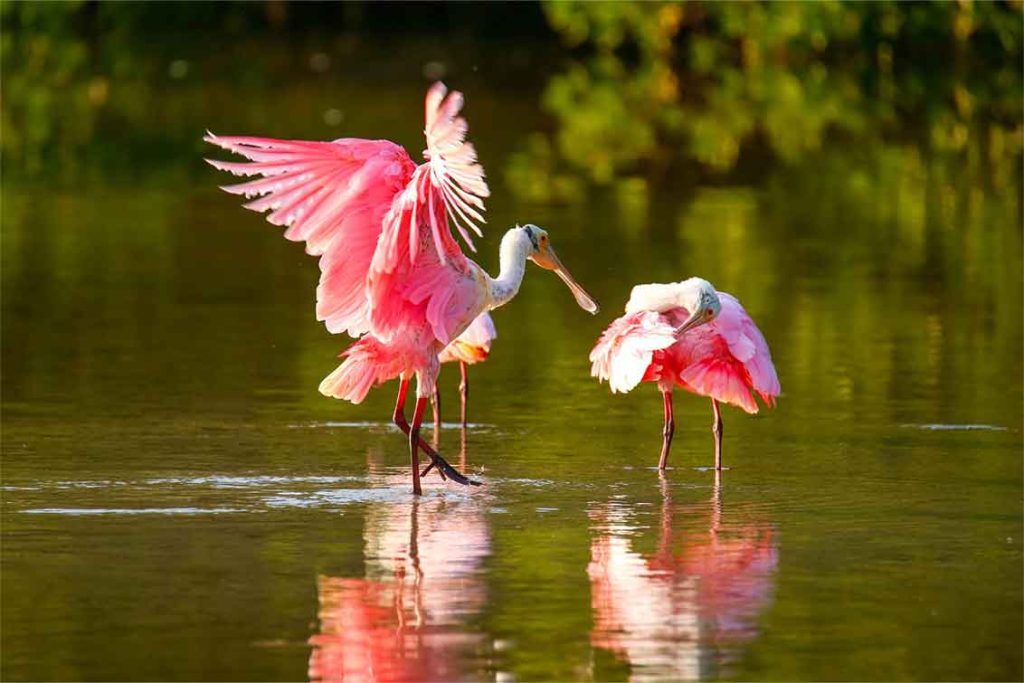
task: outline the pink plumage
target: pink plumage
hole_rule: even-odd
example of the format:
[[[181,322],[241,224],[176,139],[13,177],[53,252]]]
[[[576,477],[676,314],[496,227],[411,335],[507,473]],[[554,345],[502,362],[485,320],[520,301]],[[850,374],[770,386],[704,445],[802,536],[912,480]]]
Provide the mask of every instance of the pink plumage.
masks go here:
[[[439,356],[440,363],[457,362],[473,364],[487,359],[493,340],[498,336],[491,315],[485,312],[476,318],[463,333],[446,347]]]
[[[685,301],[688,295],[672,293],[668,299],[661,295],[649,305],[656,310],[636,310],[637,288],[628,308],[632,311],[612,322],[599,339],[591,353],[592,375],[602,381],[607,380],[613,392],[628,392],[644,381],[656,383],[665,396],[666,427],[662,463],[665,459],[671,442],[672,421],[671,392],[675,386],[712,399],[716,416],[716,461],[720,466],[720,444],[721,426],[717,403],[724,402],[754,414],[760,410],[754,395],[772,407],[781,390],[768,345],[759,329],[738,300],[730,294],[714,291],[706,281],[698,281],[711,290],[707,301],[714,301],[705,312],[714,315],[702,315],[697,305],[672,305],[672,296]],[[691,320],[697,321],[683,333],[677,331]],[[678,284],[680,289],[690,281]]]
[[[773,405],[780,392],[780,387],[767,343],[756,325],[736,298],[724,292],[717,292],[721,302],[721,312],[715,320],[676,337],[674,332],[691,314],[682,307],[663,313],[645,311],[627,314],[612,322],[600,338],[590,355],[593,376],[608,381],[614,392],[629,392],[642,381],[657,382],[662,389],[677,385],[691,392],[737,406],[752,414],[759,410],[753,394],[757,394],[767,405]]]
[[[466,123],[459,115],[463,96],[436,83],[426,96],[427,162],[417,167],[404,149],[391,142],[344,138],[329,142],[290,141],[251,137],[225,137],[208,134],[204,140],[251,159],[251,164],[208,160],[214,167],[240,175],[262,175],[262,179],[221,188],[244,196],[265,195],[244,206],[255,211],[271,211],[267,218],[272,224],[289,226],[285,238],[306,242],[306,252],[320,256],[321,279],[317,290],[317,316],[331,332],[345,332],[356,337],[370,332],[376,341],[364,340],[346,353],[347,361],[321,383],[321,392],[358,403],[364,399],[369,387],[409,370],[428,369],[437,353],[473,320],[464,313],[480,298],[476,275],[447,227],[450,214],[467,244],[472,248],[468,229],[478,233],[488,189],[471,143],[465,142]]]
[[[359,340],[343,353],[344,361],[319,384],[322,394],[360,403],[372,387],[395,377],[401,378],[392,421],[408,435],[415,493],[421,493],[417,452],[427,453],[441,473],[463,483],[470,483],[418,436],[427,400],[435,394],[442,353],[455,341],[450,354],[463,368],[463,421],[465,425],[465,364],[485,358],[495,331],[486,312],[506,303],[518,292],[527,259],[556,274],[567,284],[580,306],[594,314],[599,306],[572,277],[551,246],[547,232],[531,224],[507,230],[500,248],[501,273],[494,279],[463,253],[449,226],[453,224],[466,245],[474,251],[471,233],[479,235],[488,188],[473,145],[465,140],[468,127],[461,115],[463,96],[436,82],[425,95],[426,162],[417,167],[405,150],[391,142],[344,138],[328,142],[292,141],[253,137],[222,137],[208,133],[204,140],[250,159],[247,163],[208,160],[212,166],[235,174],[262,177],[222,189],[256,199],[244,205],[253,211],[268,211],[271,224],[287,226],[286,238],[305,242],[307,252],[320,257],[321,278],[317,290],[316,314],[332,333],[346,332]],[[404,409],[410,379],[416,375],[416,402],[411,425],[405,420]],[[482,327],[461,337],[476,319]]]
[[[316,315],[332,333],[345,332],[360,339],[343,354],[346,360],[319,385],[322,393],[360,403],[372,386],[401,375],[403,380],[395,420],[404,401],[406,382],[416,373],[420,398],[434,394],[439,353],[468,326],[485,307],[488,295],[482,270],[464,256],[449,227],[449,217],[468,246],[473,249],[470,232],[481,234],[479,227],[489,191],[472,145],[464,140],[468,125],[460,115],[463,97],[438,82],[427,91],[425,106],[426,163],[417,166],[402,147],[388,141],[344,138],[328,142],[294,141],[254,137],[222,137],[208,133],[204,140],[249,159],[248,164],[208,160],[215,168],[259,179],[221,188],[228,192],[258,198],[244,206],[263,213],[272,224],[286,226],[285,238],[305,242],[308,254],[320,256],[321,277],[317,291]],[[419,491],[418,476],[414,476],[414,490]]]
[[[289,226],[285,238],[306,242],[306,252],[320,257],[321,280],[317,290],[317,316],[331,332],[347,332],[354,337],[369,332],[385,343],[399,334],[432,334],[445,345],[472,321],[445,315],[459,306],[459,296],[474,296],[474,273],[447,226],[451,214],[462,236],[472,248],[467,228],[479,233],[483,200],[489,193],[471,143],[464,142],[466,123],[458,114],[463,96],[436,83],[426,94],[427,162],[417,167],[404,149],[390,141],[344,138],[329,142],[288,141],[263,138],[206,135],[206,141],[251,159],[251,164],[208,160],[214,167],[240,175],[262,175],[263,179],[221,188],[244,196],[266,195],[244,206],[255,211],[271,211],[267,218],[272,224]],[[339,395],[358,402],[359,395]]]

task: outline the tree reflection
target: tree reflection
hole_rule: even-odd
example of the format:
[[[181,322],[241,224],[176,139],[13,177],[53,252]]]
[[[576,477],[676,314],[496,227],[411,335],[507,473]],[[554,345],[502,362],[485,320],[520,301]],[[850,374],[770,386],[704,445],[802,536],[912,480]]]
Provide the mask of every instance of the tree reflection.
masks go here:
[[[674,508],[667,480],[662,476],[662,503],[657,550],[648,556],[633,549],[639,528],[629,505],[614,501],[596,508],[590,513],[596,533],[591,545],[590,579],[594,625],[590,640],[595,647],[606,649],[631,665],[633,680],[678,679],[691,680],[726,675],[742,644],[759,635],[758,618],[772,600],[778,556],[777,538],[771,525],[740,509],[724,517],[718,476],[708,505]],[[694,528],[700,519],[701,529]]]
[[[483,611],[488,597],[481,573],[482,564],[491,552],[491,538],[480,502],[475,498],[453,503],[440,497],[397,504],[391,502],[371,505],[366,514],[364,537],[365,577],[319,576],[317,583],[319,602],[319,632],[310,638],[309,679],[319,681],[457,680],[467,677],[478,678],[473,657],[485,644],[484,634],[472,632],[468,623]]]

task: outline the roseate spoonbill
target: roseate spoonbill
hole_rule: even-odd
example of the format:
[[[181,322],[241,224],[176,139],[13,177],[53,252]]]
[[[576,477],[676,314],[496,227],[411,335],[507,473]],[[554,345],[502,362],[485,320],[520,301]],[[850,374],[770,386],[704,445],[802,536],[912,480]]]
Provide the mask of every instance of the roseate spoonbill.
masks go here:
[[[464,432],[467,426],[467,401],[469,392],[466,366],[486,360],[489,354],[491,345],[497,334],[493,321],[489,313],[484,312],[474,320],[461,335],[447,346],[438,357],[441,364],[459,361],[460,369],[461,425]],[[439,388],[436,388],[432,403],[434,418],[435,440],[439,436],[441,425],[441,398]]]
[[[760,410],[751,392],[758,394],[766,404],[774,406],[780,387],[767,343],[756,325],[736,298],[724,292],[717,292],[708,281],[698,278],[691,278],[677,283],[639,285],[633,288],[623,316],[612,322],[601,336],[590,354],[593,376],[608,381],[612,392],[629,392],[642,381],[656,382],[663,395],[664,417],[663,443],[658,469],[665,470],[674,432],[672,393],[675,384],[692,393],[710,397],[714,416],[715,470],[721,470],[723,428],[719,402],[726,402],[753,414]]]
[[[436,82],[426,94],[426,162],[417,166],[403,148],[389,141],[346,138],[323,142],[206,135],[204,140],[250,159],[250,163],[207,160],[213,167],[239,175],[261,175],[259,179],[221,188],[246,197],[265,195],[243,206],[255,211],[272,210],[266,219],[272,224],[289,226],[283,235],[290,240],[305,242],[308,254],[319,256],[321,275],[317,293],[316,315],[332,333],[346,332],[359,339],[341,354],[346,359],[320,383],[321,394],[360,403],[373,386],[397,377],[401,380],[392,420],[408,436],[414,493],[421,493],[417,448],[424,450],[441,474],[464,484],[473,483],[443,460],[419,435],[426,402],[433,393],[439,369],[438,354],[482,312],[501,306],[517,294],[528,260],[555,272],[568,284],[580,306],[593,313],[598,306],[560,263],[545,231],[533,225],[509,229],[500,243],[500,276],[493,278],[463,253],[448,224],[451,218],[464,242],[475,251],[469,231],[482,235],[478,225],[489,190],[472,144],[464,140],[468,125],[460,115],[463,96]],[[411,426],[403,415],[409,381],[417,377],[417,398]]]

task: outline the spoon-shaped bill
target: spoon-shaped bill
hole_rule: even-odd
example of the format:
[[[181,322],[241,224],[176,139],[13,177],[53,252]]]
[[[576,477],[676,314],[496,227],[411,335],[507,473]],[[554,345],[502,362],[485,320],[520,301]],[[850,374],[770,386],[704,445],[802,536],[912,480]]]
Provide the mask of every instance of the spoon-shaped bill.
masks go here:
[[[599,305],[595,299],[585,291],[561,262],[554,250],[548,245],[542,252],[534,257],[534,261],[542,267],[554,271],[569,288],[579,306],[591,314],[596,314],[599,310]]]
[[[585,291],[564,267],[560,267],[554,271],[570,289],[576,301],[581,308],[592,314],[596,314],[599,310],[599,305],[597,301]]]

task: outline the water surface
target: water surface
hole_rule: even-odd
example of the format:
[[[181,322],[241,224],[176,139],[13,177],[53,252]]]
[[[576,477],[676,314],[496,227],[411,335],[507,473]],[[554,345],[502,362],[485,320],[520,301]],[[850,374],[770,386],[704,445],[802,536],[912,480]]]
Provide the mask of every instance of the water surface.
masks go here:
[[[441,450],[485,484],[470,491],[428,476],[422,500],[411,496],[404,439],[388,422],[396,386],[384,385],[360,406],[324,399],[315,389],[347,342],[313,320],[316,261],[215,186],[226,181],[200,163],[201,146],[135,178],[101,176],[53,187],[5,177],[3,197],[3,679],[8,680],[328,680],[373,671],[381,678],[446,680],[797,679],[1020,679],[1022,671],[1021,243],[1019,194],[965,184],[911,145],[876,150],[835,142],[793,164],[767,160],[756,179],[652,185],[627,178],[575,202],[521,202],[502,181],[514,149],[543,124],[532,90],[477,87],[469,77],[467,116],[495,191],[478,260],[493,273],[501,232],[517,221],[545,225],[566,263],[604,306],[597,318],[581,312],[558,280],[532,266],[517,300],[494,314],[499,334],[490,361],[471,369],[471,425],[462,445],[458,429],[443,429]],[[651,385],[619,397],[590,379],[586,353],[637,282],[677,280],[696,273],[740,297],[769,340],[784,391],[777,408],[754,416],[725,409],[725,464],[720,480],[712,473],[711,411],[706,399],[678,396],[672,470],[658,476],[662,402]],[[419,153],[421,81],[385,86],[301,76],[273,90],[247,83],[178,85],[172,131],[195,140],[205,130],[330,138],[343,134],[397,139]],[[99,142],[128,155],[147,141],[124,131]],[[456,413],[458,372],[441,373],[450,421]],[[330,106],[344,106],[343,127],[319,123]]]

